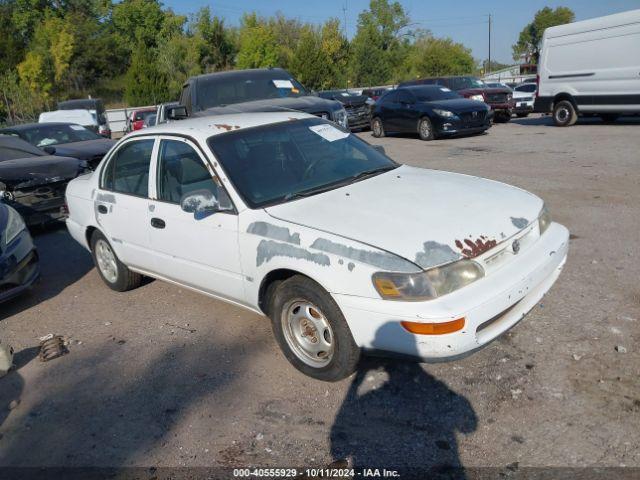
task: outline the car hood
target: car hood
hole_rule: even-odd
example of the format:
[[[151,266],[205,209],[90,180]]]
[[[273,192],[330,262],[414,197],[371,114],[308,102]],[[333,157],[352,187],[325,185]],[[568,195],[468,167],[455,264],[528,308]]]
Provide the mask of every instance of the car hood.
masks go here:
[[[483,110],[487,110],[486,104],[482,102],[468,99],[460,98],[462,99],[436,100],[438,101],[423,102],[432,108],[436,108],[458,112],[463,112]]]
[[[366,103],[366,102],[369,97],[361,95],[352,95],[350,96],[335,96],[334,99],[342,104],[346,107],[353,107],[360,106]]]
[[[464,258],[473,258],[512,236],[536,220],[543,206],[542,200],[529,192],[499,182],[466,175],[406,166],[402,166],[389,172],[324,193],[267,208],[267,213],[275,218],[360,242],[400,256],[426,269]]]
[[[38,157],[31,157],[4,161],[0,162],[0,182],[5,184],[8,188],[22,188],[73,179],[83,172],[85,163],[75,158],[71,158],[58,156],[42,156]]]
[[[485,88],[470,88],[458,90],[458,93],[462,94],[462,93],[471,95],[476,94],[480,94],[484,93],[489,94],[504,93],[508,94],[511,93],[511,89],[496,87],[489,87]]]
[[[222,107],[214,107],[198,112],[194,112],[193,116],[204,116],[220,114],[271,111],[280,111],[283,109],[290,109],[315,114],[324,112],[329,113],[338,110],[342,107],[340,103],[334,100],[330,100],[308,95],[309,96],[279,98],[258,100],[233,104]]]
[[[85,160],[90,160],[96,157],[105,155],[116,142],[116,140],[106,139],[98,139],[62,144],[52,145],[56,150],[56,155],[61,156],[73,157]]]

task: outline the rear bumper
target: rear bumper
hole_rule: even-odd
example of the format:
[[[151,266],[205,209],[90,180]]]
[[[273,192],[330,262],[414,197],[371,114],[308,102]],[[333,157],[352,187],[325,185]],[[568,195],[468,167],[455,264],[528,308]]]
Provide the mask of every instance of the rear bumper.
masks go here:
[[[441,361],[455,359],[469,354],[483,347],[514,326],[536,305],[557,279],[566,260],[569,242],[569,231],[561,225],[553,223],[535,244],[489,276],[453,293],[428,302],[397,302],[343,295],[333,295],[347,320],[356,343],[363,349],[417,358],[427,361]],[[449,321],[465,317],[465,326],[461,331],[443,335],[416,335],[408,332],[400,325],[402,321],[438,323]]]
[[[33,285],[40,275],[38,255],[30,235],[26,229],[14,240],[0,258],[0,302],[6,301],[22,293]]]

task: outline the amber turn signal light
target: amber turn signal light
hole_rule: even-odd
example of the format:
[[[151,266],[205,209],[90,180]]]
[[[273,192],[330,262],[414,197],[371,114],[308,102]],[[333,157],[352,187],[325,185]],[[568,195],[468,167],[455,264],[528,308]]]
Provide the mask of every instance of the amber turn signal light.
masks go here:
[[[428,335],[438,335],[452,333],[463,329],[465,324],[465,317],[448,322],[434,323],[423,323],[404,321],[400,322],[404,329],[413,334]]]

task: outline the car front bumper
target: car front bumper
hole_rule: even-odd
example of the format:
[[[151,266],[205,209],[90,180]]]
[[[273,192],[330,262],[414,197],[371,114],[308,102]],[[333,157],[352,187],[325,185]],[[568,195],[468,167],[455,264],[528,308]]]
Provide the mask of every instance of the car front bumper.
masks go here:
[[[478,133],[486,130],[491,127],[491,121],[493,117],[493,112],[489,111],[485,118],[479,122],[466,123],[459,118],[454,119],[438,117],[433,123],[437,137],[471,134]]]
[[[335,299],[345,316],[357,345],[367,351],[418,358],[424,361],[445,361],[465,356],[486,345],[519,322],[540,300],[557,279],[567,258],[569,242],[569,231],[563,226],[553,222],[544,234],[528,249],[490,275],[448,295],[426,302],[401,302],[334,294]],[[430,323],[446,322],[465,317],[464,329],[444,335],[418,335],[407,332],[401,325],[402,321]]]
[[[38,279],[40,274],[38,254],[28,231],[24,230],[7,247],[0,255],[0,302],[6,301],[22,293],[26,290]]]
[[[529,113],[533,112],[534,108],[534,102],[532,101],[529,101],[525,102],[516,102],[515,106],[513,110],[514,113]]]

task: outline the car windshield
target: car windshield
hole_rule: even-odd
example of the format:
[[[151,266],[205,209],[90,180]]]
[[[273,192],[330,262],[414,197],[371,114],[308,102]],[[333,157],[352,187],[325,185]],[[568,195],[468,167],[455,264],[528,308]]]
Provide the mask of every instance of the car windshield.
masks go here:
[[[301,84],[292,78],[271,78],[260,76],[254,78],[240,79],[231,77],[220,78],[206,78],[199,81],[198,94],[197,102],[200,109],[205,109],[233,104],[266,99],[307,96],[308,93]]]
[[[423,87],[411,89],[412,93],[414,94],[418,101],[433,101],[455,99],[462,97],[458,94],[445,87],[430,87]]]
[[[455,79],[456,89],[460,90],[461,89],[482,88],[486,88],[486,84],[481,80],[477,78],[473,77],[459,77],[461,78]]]
[[[209,138],[209,146],[242,197],[251,208],[259,208],[330,190],[398,167],[396,163],[354,135],[332,123],[314,118],[267,125],[217,135]]]
[[[64,125],[44,124],[20,131],[21,137],[33,145],[40,147],[51,145],[71,143],[88,140],[101,139],[100,136],[80,125],[68,124]]]

